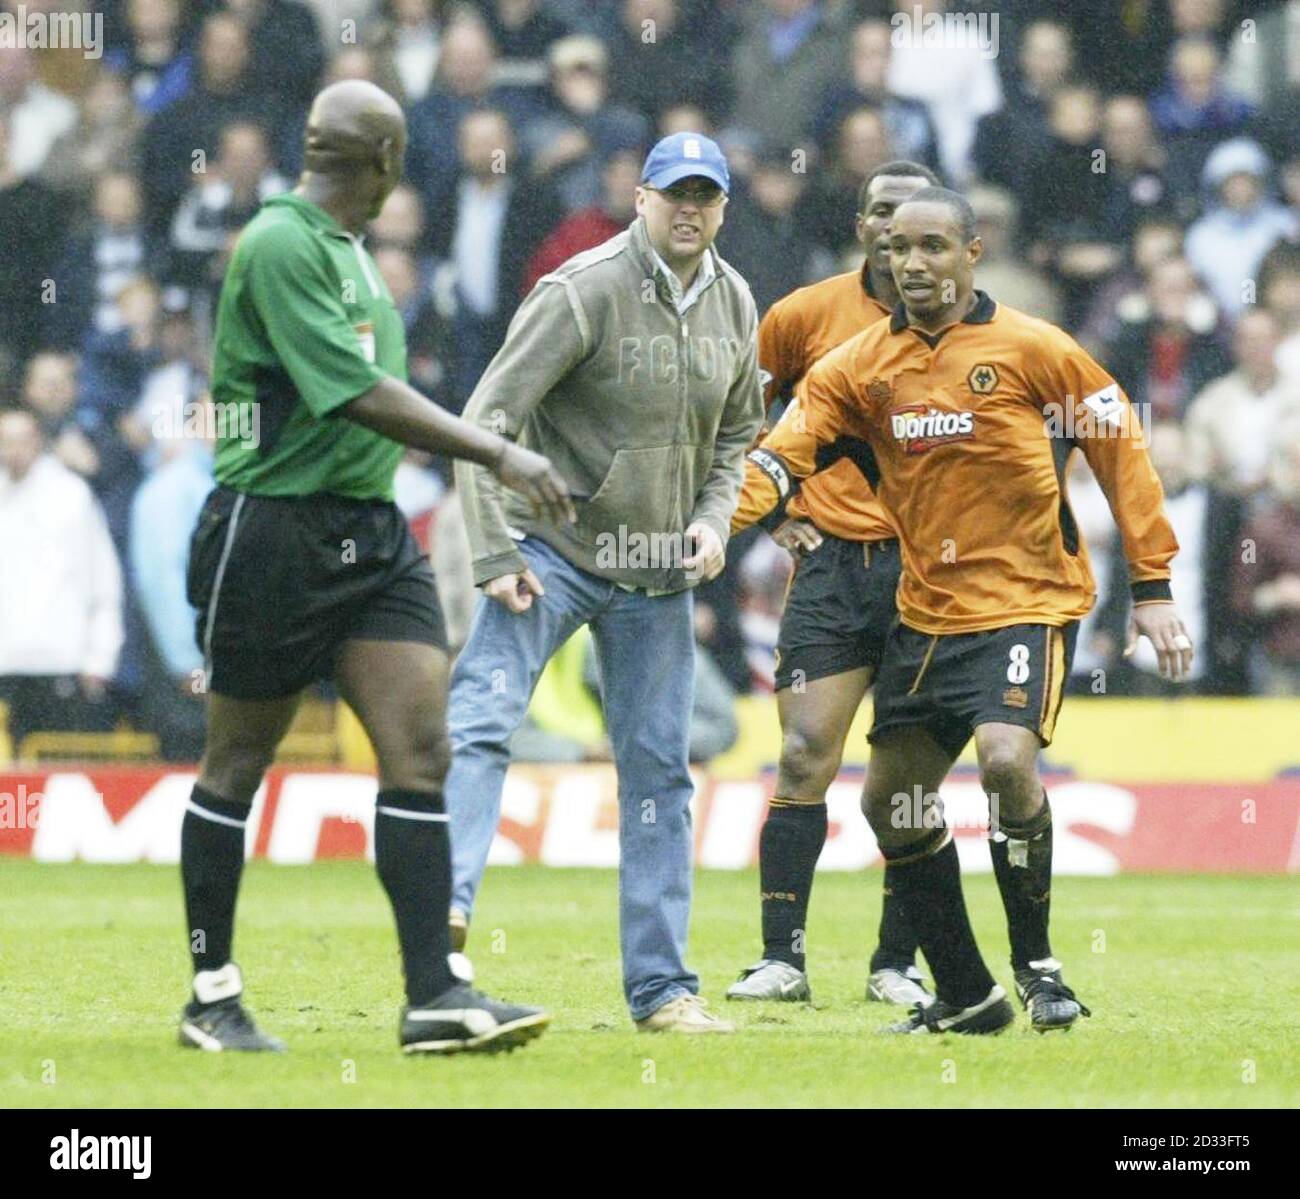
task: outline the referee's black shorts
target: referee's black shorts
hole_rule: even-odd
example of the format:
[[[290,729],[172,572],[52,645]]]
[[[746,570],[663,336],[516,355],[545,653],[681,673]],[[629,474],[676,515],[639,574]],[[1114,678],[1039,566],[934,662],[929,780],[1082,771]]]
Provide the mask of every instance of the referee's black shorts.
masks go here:
[[[211,691],[243,700],[286,697],[332,674],[335,657],[345,641],[356,639],[414,641],[446,649],[446,634],[429,563],[395,504],[380,500],[356,500],[321,494],[298,497],[257,497],[219,485],[206,500],[191,540],[187,580],[188,601],[198,609],[196,628]]]

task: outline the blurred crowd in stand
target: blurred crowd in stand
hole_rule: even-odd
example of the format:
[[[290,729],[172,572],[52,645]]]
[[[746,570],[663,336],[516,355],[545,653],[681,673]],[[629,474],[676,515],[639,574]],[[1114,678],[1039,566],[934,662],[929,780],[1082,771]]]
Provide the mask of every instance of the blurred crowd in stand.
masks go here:
[[[662,134],[692,128],[720,139],[735,181],[717,248],[749,281],[761,312],[794,288],[862,264],[853,226],[861,183],[877,165],[898,157],[922,162],[971,198],[986,251],[976,281],[997,300],[1063,325],[1110,369],[1142,411],[1181,547],[1173,587],[1199,651],[1191,685],[1163,684],[1148,650],[1123,658],[1128,593],[1114,521],[1080,454],[1074,456],[1069,495],[1098,579],[1099,600],[1080,637],[1073,687],[1082,694],[1300,694],[1300,1],[1098,0],[1074,6],[1035,0],[966,5],[980,37],[926,35],[955,3],[873,0],[100,0],[102,55],[0,44],[0,690],[14,747],[36,729],[110,729],[122,721],[158,734],[166,757],[191,758],[202,741],[201,659],[183,586],[189,533],[212,479],[206,368],[216,300],[232,243],[263,199],[294,184],[310,97],[330,80],[369,78],[400,98],[410,122],[406,177],[371,228],[368,240],[407,327],[412,383],[449,410],[460,411],[527,289],[558,263],[627,227],[644,152]],[[697,591],[697,635],[703,647],[696,756],[705,761],[735,739],[734,695],[771,688],[771,655],[790,558],[755,530],[732,541],[726,575]],[[454,640],[463,639],[473,598],[449,464],[412,453],[399,472],[397,498],[432,552]],[[532,756],[571,759],[604,753],[589,656],[579,640],[534,707]],[[591,717],[585,726],[550,720],[551,710]]]

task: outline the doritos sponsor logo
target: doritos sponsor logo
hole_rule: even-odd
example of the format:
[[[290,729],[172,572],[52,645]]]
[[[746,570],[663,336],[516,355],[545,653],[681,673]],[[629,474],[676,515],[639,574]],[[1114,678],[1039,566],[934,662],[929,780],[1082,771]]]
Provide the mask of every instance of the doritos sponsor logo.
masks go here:
[[[918,405],[893,411],[890,416],[892,433],[906,454],[919,454],[946,443],[974,439],[974,414],[968,411],[950,412]]]

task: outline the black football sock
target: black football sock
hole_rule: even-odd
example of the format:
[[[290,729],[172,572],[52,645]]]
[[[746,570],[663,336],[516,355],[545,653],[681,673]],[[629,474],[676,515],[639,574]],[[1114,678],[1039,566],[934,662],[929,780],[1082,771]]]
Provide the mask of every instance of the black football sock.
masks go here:
[[[1049,926],[1053,836],[1051,810],[1045,793],[1043,809],[1025,826],[1013,826],[1003,821],[998,829],[1006,839],[990,838],[990,849],[995,873],[1006,915],[1013,967],[1018,970],[1027,968],[1030,962],[1051,960]]]
[[[785,962],[800,970],[805,969],[805,934],[809,897],[817,861],[826,840],[828,823],[826,803],[813,804],[774,798],[760,835],[760,865],[761,917],[765,959]]]
[[[870,971],[893,969],[904,973],[916,964],[917,941],[897,890],[896,869],[886,862],[882,891],[882,908],[878,936],[878,945],[871,958]]]
[[[219,969],[231,960],[235,908],[244,860],[245,827],[251,805],[224,800],[196,784],[193,788],[181,829],[181,868],[192,963],[195,972]]]
[[[933,972],[937,997],[944,1001],[964,1008],[984,1000],[995,983],[982,959],[969,920],[963,894],[957,852],[948,828],[934,829],[912,845],[887,852],[895,877],[895,888],[905,906],[921,948]]]
[[[378,793],[374,835],[377,872],[392,906],[398,931],[408,1003],[415,1005],[429,1002],[455,983],[447,959],[450,949],[448,918],[451,894],[451,862],[447,818],[442,794],[386,788]]]

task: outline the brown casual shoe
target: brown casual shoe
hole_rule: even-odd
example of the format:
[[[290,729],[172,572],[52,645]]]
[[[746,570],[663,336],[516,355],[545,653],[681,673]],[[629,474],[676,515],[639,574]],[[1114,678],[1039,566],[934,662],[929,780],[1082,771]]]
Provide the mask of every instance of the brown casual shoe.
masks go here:
[[[451,948],[454,953],[463,953],[467,941],[469,923],[467,914],[456,908],[449,909],[448,922]]]
[[[683,994],[670,1001],[646,1017],[636,1022],[638,1030],[644,1032],[669,1032],[693,1034],[708,1033],[731,1033],[735,1031],[734,1025],[715,1016],[706,1011],[707,1001],[699,995]]]

